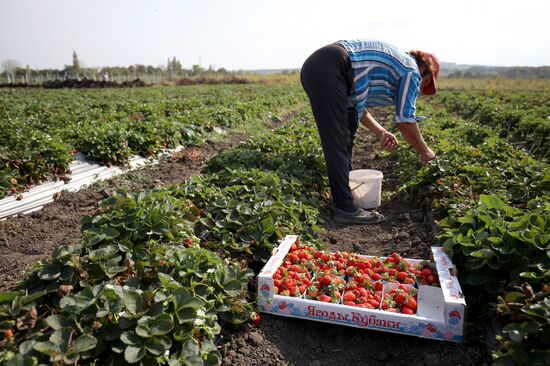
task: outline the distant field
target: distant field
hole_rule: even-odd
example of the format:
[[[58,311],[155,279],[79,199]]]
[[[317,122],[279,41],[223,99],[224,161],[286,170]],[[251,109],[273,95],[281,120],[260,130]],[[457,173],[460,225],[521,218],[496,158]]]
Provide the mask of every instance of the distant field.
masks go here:
[[[505,91],[514,90],[533,90],[550,91],[550,80],[546,79],[511,79],[495,78],[473,79],[463,79],[440,78],[437,82],[439,89],[462,90],[507,90]]]

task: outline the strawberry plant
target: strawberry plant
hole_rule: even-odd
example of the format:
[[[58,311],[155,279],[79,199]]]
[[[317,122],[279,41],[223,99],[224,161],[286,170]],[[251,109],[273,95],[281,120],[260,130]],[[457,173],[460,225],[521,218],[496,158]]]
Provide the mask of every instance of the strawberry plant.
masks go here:
[[[195,234],[202,239],[205,246],[215,250],[220,250],[230,253],[246,253],[259,262],[266,261],[270,256],[275,243],[287,234],[301,232],[306,237],[312,237],[315,232],[319,230],[317,223],[319,219],[318,209],[310,204],[311,200],[300,195],[300,186],[297,181],[280,178],[277,174],[258,170],[228,170],[224,172],[191,179],[187,184],[174,190],[173,195],[191,200],[205,212],[205,216],[196,221]]]
[[[438,157],[427,166],[419,170],[413,156],[403,151],[399,151],[404,161],[398,174],[403,184],[399,191],[413,199],[431,203],[443,232],[439,238],[446,251],[458,266],[471,314],[480,314],[476,320],[482,320],[499,308],[506,309],[506,315],[499,318],[503,323],[505,333],[500,339],[501,349],[494,354],[496,362],[524,364],[522,360],[528,360],[529,365],[540,361],[540,356],[546,348],[537,340],[548,332],[548,324],[540,323],[534,327],[531,308],[544,309],[544,302],[538,303],[532,302],[518,307],[507,305],[522,297],[506,294],[515,292],[526,283],[532,286],[534,293],[543,294],[548,285],[547,266],[548,259],[546,242],[549,182],[550,177],[548,165],[544,161],[537,161],[523,151],[517,149],[499,136],[510,137],[498,127],[494,130],[480,127],[477,121],[473,123],[449,116],[447,112],[420,105],[435,118],[424,123],[424,132]],[[532,141],[527,144],[539,158],[541,150],[536,151],[532,147],[541,145]],[[502,299],[500,305],[496,305],[498,299]]]
[[[549,152],[548,148],[550,141],[548,116],[550,112],[547,102],[548,98],[544,93],[530,92],[510,92],[506,93],[482,92],[457,93],[449,92],[438,93],[432,102],[467,119],[495,128],[500,136],[518,142],[527,148],[535,155],[547,159]]]
[[[92,125],[84,126],[80,132],[80,141],[77,148],[93,160],[106,163],[126,164],[131,156],[132,152],[128,144],[129,133],[123,125],[106,125]]]

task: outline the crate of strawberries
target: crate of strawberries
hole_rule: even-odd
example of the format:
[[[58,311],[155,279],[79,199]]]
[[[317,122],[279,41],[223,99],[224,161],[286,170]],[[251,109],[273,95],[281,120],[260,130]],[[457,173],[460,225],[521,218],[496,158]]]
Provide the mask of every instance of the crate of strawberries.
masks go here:
[[[466,305],[457,279],[454,265],[440,247],[432,247],[432,258],[424,260],[404,258],[396,252],[384,257],[361,255],[354,253],[321,251],[300,242],[297,236],[290,235],[284,238],[258,276],[258,306],[260,311],[277,315],[301,318],[350,326],[413,335],[421,337],[461,342],[464,336],[463,327]]]

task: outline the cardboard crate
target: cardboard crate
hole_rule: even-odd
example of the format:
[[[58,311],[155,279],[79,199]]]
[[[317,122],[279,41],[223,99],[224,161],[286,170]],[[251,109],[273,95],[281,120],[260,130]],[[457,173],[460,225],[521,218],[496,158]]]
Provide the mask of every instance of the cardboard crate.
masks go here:
[[[275,295],[273,291],[273,275],[282,263],[293,243],[298,243],[298,236],[288,235],[282,241],[257,277],[258,299],[257,297],[259,311],[276,315],[306,319],[336,324],[403,334],[433,339],[461,342],[464,340],[464,324],[466,309],[466,304],[456,274],[456,269],[450,259],[443,251],[441,247],[432,247],[431,265],[437,270],[441,287],[418,285],[418,307],[416,315],[408,315],[381,310],[360,308],[341,304],[328,303],[297,297]],[[416,264],[422,260],[405,258],[409,263]],[[390,288],[394,284],[387,282],[383,288]]]

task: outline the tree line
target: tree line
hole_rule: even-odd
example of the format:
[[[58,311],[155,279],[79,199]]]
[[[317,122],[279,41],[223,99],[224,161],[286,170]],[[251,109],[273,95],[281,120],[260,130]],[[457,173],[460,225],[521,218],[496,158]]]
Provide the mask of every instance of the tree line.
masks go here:
[[[170,80],[176,80],[182,77],[192,77],[202,75],[220,74],[223,75],[232,74],[224,68],[215,69],[211,64],[207,69],[197,64],[193,65],[189,69],[182,66],[182,63],[175,57],[167,60],[166,65],[157,66],[138,64],[131,65],[126,67],[122,66],[84,67],[80,61],[76,52],[73,50],[72,61],[71,65],[66,65],[61,69],[37,69],[31,68],[28,64],[24,68],[17,60],[11,59],[3,60],[0,64],[0,84],[5,83],[9,84],[14,83],[41,84],[47,81],[57,80],[80,79],[89,79],[101,81],[125,81],[137,79],[148,79],[149,82],[160,82]]]
[[[504,67],[500,66],[482,66],[474,65],[470,66],[464,65],[449,64],[443,63],[441,70],[441,76],[460,79],[485,78],[494,77],[510,79],[550,79],[550,66],[531,67],[523,66]]]

